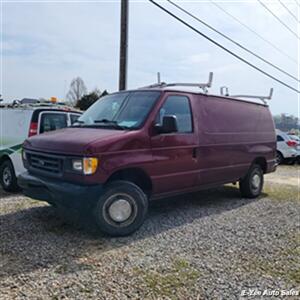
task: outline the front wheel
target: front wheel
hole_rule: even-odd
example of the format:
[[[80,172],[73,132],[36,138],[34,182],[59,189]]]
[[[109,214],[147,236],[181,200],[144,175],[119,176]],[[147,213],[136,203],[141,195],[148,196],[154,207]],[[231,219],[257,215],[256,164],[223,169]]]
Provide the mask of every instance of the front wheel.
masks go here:
[[[20,190],[20,189],[17,184],[17,179],[15,173],[14,168],[10,160],[6,160],[1,164],[0,169],[0,182],[4,190],[8,192],[16,192]]]
[[[122,180],[109,183],[105,188],[103,193],[96,204],[93,213],[96,222],[100,230],[105,233],[112,236],[125,236],[130,234],[137,230],[144,222],[148,208],[148,200],[144,192],[135,184],[127,181],[120,181]]]
[[[240,188],[240,191],[243,197],[250,198],[254,198],[259,196],[260,195],[263,188],[264,179],[263,175],[263,171],[261,167],[259,165],[255,164],[250,167],[250,168],[247,174],[244,178],[240,180],[239,184]]]

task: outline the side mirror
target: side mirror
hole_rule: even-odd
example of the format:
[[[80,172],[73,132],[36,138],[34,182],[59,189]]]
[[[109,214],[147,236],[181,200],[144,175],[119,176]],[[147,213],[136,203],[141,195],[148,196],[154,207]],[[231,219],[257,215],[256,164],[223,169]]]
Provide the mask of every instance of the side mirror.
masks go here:
[[[162,125],[159,124],[155,125],[156,130],[160,133],[173,133],[178,132],[178,129],[177,120],[176,116],[172,115],[168,115],[164,116],[162,121]]]

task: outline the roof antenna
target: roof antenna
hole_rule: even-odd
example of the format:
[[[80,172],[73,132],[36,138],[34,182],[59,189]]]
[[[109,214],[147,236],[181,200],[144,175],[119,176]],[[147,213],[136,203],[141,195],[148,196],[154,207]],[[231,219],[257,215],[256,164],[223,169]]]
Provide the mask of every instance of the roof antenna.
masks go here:
[[[267,105],[267,101],[265,100],[271,100],[271,99],[273,95],[273,90],[275,89],[271,88],[268,96],[263,96],[247,95],[232,95],[229,97],[238,98],[245,98],[258,99],[262,101],[265,105]]]

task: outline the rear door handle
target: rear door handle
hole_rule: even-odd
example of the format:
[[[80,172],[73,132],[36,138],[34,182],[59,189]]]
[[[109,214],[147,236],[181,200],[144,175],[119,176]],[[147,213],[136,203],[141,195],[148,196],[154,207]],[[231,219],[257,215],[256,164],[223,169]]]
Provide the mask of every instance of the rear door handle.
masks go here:
[[[193,158],[197,158],[197,148],[193,148],[192,152],[192,156]]]

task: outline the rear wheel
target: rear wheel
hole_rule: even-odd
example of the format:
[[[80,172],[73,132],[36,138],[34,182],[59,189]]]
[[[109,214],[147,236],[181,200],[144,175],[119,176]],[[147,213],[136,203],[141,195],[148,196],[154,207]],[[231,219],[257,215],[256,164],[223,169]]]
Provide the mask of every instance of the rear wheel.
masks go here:
[[[283,159],[283,155],[278,151],[277,150],[276,157],[276,162],[278,165],[282,163],[284,158]]]
[[[296,158],[289,158],[291,159],[287,159],[286,162],[288,165],[294,165],[296,161]]]
[[[5,160],[0,167],[0,182],[4,190],[10,192],[16,192],[20,190],[20,189],[17,184],[17,179],[15,173],[14,168],[10,160]]]
[[[100,198],[96,204],[93,213],[95,220],[100,230],[105,233],[112,236],[123,236],[131,234],[139,228],[144,222],[148,208],[148,200],[144,192],[136,185],[130,182],[120,180],[108,184]]]
[[[240,180],[239,184],[240,188],[240,191],[243,197],[249,198],[253,198],[258,197],[261,193],[263,186],[264,180],[262,168],[261,169],[260,165],[255,164],[250,167],[250,168],[247,174],[244,178]]]

